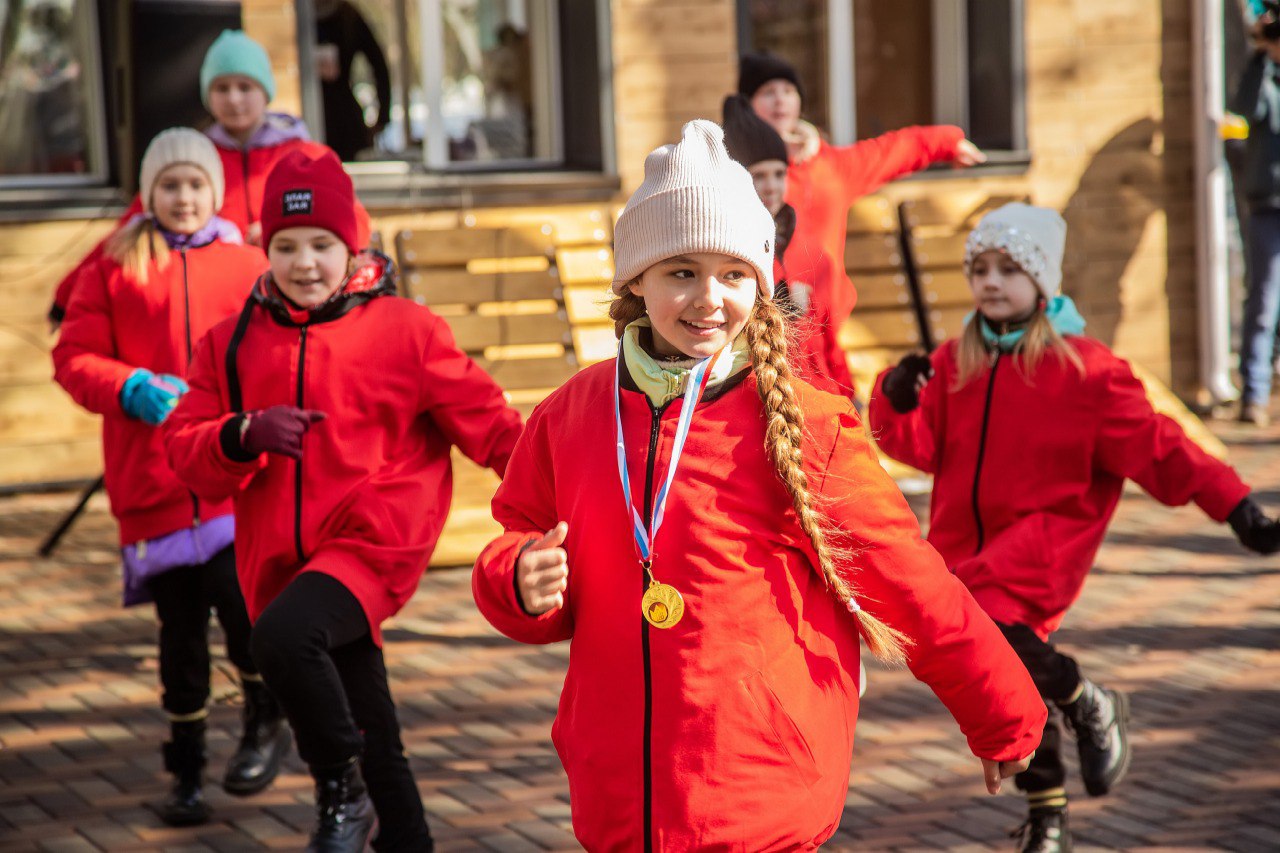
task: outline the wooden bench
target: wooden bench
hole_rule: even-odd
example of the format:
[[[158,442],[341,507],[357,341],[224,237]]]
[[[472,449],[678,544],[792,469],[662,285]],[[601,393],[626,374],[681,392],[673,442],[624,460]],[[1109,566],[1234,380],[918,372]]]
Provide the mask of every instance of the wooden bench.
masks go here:
[[[583,366],[570,320],[586,293],[603,293],[612,274],[611,221],[607,209],[551,210],[473,211],[461,214],[454,228],[405,229],[395,236],[395,254],[401,270],[401,294],[431,308],[448,322],[458,344],[504,388],[511,403],[527,416],[534,406]],[[499,478],[476,465],[454,450],[454,498],[441,540],[431,559],[434,566],[468,564],[501,529],[491,518],[490,505]]]

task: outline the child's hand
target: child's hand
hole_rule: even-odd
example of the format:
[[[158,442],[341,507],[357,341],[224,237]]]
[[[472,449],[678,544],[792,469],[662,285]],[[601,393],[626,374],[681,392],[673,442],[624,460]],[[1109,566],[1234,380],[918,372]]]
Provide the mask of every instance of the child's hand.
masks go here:
[[[1280,523],[1266,516],[1261,507],[1250,497],[1246,497],[1228,516],[1227,520],[1242,545],[1250,550],[1260,554],[1268,555],[1280,550]]]
[[[517,561],[516,570],[517,587],[525,610],[535,616],[563,607],[568,575],[567,552],[561,547],[567,536],[568,524],[562,521],[540,538],[522,551]]]
[[[986,154],[968,139],[963,139],[957,144],[952,162],[955,166],[966,168],[985,163],[988,159]]]
[[[926,356],[918,354],[910,354],[902,359],[898,366],[887,375],[883,383],[884,393],[895,410],[902,415],[915,409],[919,404],[919,397],[934,374],[931,360]]]
[[[247,452],[255,456],[265,452],[281,455],[296,460],[302,459],[302,438],[314,423],[325,419],[325,413],[313,410],[303,410],[289,405],[276,405],[263,410],[249,413],[242,427],[241,446]]]
[[[996,795],[1001,791],[1001,779],[1011,777],[1028,769],[1033,754],[1018,762],[997,762],[986,759],[981,759],[986,787],[990,795]]]

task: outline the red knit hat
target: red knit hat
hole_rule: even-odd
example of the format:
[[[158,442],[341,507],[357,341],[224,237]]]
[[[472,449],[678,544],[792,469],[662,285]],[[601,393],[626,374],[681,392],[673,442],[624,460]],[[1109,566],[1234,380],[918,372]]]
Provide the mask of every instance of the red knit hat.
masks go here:
[[[269,248],[273,235],[283,229],[295,227],[317,227],[333,232],[354,254],[358,253],[356,203],[352,182],[334,152],[327,150],[315,158],[302,151],[291,152],[277,163],[266,178],[261,216],[263,248]]]

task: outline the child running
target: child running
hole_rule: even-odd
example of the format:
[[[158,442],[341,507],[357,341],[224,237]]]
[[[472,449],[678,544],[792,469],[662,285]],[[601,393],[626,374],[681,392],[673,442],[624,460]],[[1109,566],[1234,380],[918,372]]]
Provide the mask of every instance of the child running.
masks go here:
[[[787,360],[783,317],[773,302],[774,221],[753,190],[751,176],[727,155],[719,126],[701,119],[685,125],[681,142],[654,150],[646,160],[644,181],[617,220],[613,316],[620,339],[619,357],[579,372],[534,411],[492,506],[506,532],[483,550],[473,574],[473,593],[484,616],[508,637],[533,644],[572,640],[567,675],[552,736],[568,776],[574,832],[589,850],[813,849],[836,831],[848,789],[857,701],[859,633],[876,655],[905,661],[941,698],[961,726],[994,794],[1002,777],[1025,767],[1044,721],[1044,709],[1027,674],[997,630],[926,542],[900,493],[881,469],[849,400],[820,392],[794,377]]]
[[[758,196],[774,219],[776,229],[774,266],[775,300],[795,321],[796,332],[789,361],[797,374],[821,389],[848,396],[853,394],[854,384],[844,351],[839,342],[839,324],[832,319],[831,300],[834,294],[836,264],[820,248],[797,237],[797,213],[786,201],[788,160],[787,145],[769,124],[757,116],[746,98],[741,95],[730,95],[723,103],[723,125],[727,150],[751,175]]]
[[[395,271],[389,259],[377,253],[359,255],[353,185],[335,155],[295,152],[280,162],[268,178],[263,204],[263,236],[271,263],[239,317],[215,327],[200,344],[190,377],[191,389],[166,426],[169,457],[179,474],[198,493],[235,500],[240,578],[253,625],[252,654],[285,711],[316,784],[317,823],[309,850],[360,852],[371,837],[376,850],[431,850],[432,841],[404,749],[382,652],[382,624],[409,602],[445,522],[451,499],[450,447],[502,474],[521,427],[521,418],[505,403],[501,389],[456,346],[445,320],[395,294]]]
[[[911,355],[881,375],[869,409],[872,430],[886,454],[935,475],[929,541],[1010,640],[1050,707],[1057,709],[1076,737],[1084,785],[1091,796],[1105,795],[1121,780],[1130,763],[1127,696],[1085,679],[1077,662],[1047,642],[1080,592],[1128,478],[1171,507],[1193,502],[1216,521],[1227,521],[1246,548],[1267,554],[1280,548],[1280,526],[1263,514],[1234,470],[1199,449],[1172,420],[1156,413],[1127,363],[1083,333],[1085,323],[1068,297],[1060,294],[1066,224],[1055,211],[1014,202],[986,215],[967,240],[965,267],[976,306],[959,340],[948,341],[930,357]],[[1059,726],[1050,716],[1029,769],[1014,779],[1030,805],[1021,850],[1042,853],[1071,850]]]
[[[285,113],[267,111],[275,95],[275,81],[266,49],[240,30],[224,30],[208,49],[201,66],[199,83],[202,100],[214,120],[205,132],[215,146],[224,172],[224,194],[216,213],[237,227],[247,243],[260,245],[263,188],[269,171],[286,155],[299,149],[317,157],[328,147],[312,140],[302,119]],[[55,328],[61,321],[80,270],[100,258],[104,244],[100,244],[59,283],[48,316]],[[122,226],[143,208],[141,199],[136,197],[119,222]],[[361,245],[367,241],[369,230],[367,214],[359,208]]]
[[[239,229],[214,214],[223,199],[223,169],[212,143],[195,129],[173,128],[158,134],[144,154],[139,183],[144,209],[107,242],[103,256],[84,270],[69,307],[59,342],[54,349],[55,378],[81,406],[102,416],[106,491],[119,526],[124,568],[124,603],[128,606],[154,600],[159,622],[159,654],[162,703],[171,723],[171,738],[163,748],[165,768],[176,777],[172,793],[159,809],[160,818],[172,825],[203,824],[211,815],[202,793],[207,705],[210,692],[210,654],[207,634],[211,608],[215,610],[226,635],[228,657],[239,670],[245,696],[244,733],[222,783],[230,794],[254,794],[272,782],[288,744],[288,733],[250,655],[248,618],[237,580],[232,545],[234,526],[229,502],[201,500],[181,484],[167,463],[159,427],[187,388],[184,380],[195,341],[215,324],[235,314],[267,262],[258,249],[241,245]]]

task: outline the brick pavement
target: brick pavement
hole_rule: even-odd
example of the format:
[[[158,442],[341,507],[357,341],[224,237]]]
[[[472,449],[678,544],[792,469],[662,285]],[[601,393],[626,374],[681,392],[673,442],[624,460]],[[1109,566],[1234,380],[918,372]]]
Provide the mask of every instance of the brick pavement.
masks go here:
[[[1069,782],[1077,844],[1082,849],[1280,849],[1280,558],[1252,559],[1194,509],[1164,510],[1136,491],[1127,493],[1095,574],[1057,639],[1096,680],[1131,691],[1136,759],[1130,779],[1110,798],[1088,801],[1075,777]],[[236,800],[210,787],[216,822],[196,829],[167,829],[147,807],[166,790],[158,747],[167,727],[157,704],[153,615],[147,609],[120,610],[113,526],[99,498],[53,561],[33,559],[34,545],[70,502],[70,495],[34,495],[0,501],[0,851],[299,849],[311,820],[310,783],[294,755],[274,788],[250,800]],[[467,571],[437,571],[427,577],[417,598],[387,634],[389,664],[414,768],[434,831],[444,850],[573,850],[566,785],[548,738],[568,648],[516,647],[489,631],[470,603]],[[828,849],[894,849],[1009,850],[1007,834],[1023,817],[1017,796],[984,797],[977,766],[941,705],[906,673],[874,670],[859,726],[851,791],[842,825]],[[1273,509],[1280,509],[1280,428],[1258,433],[1222,423],[1214,428],[1232,445],[1233,458]],[[219,671],[211,720],[211,770],[219,772],[235,743],[238,715],[234,683]]]

